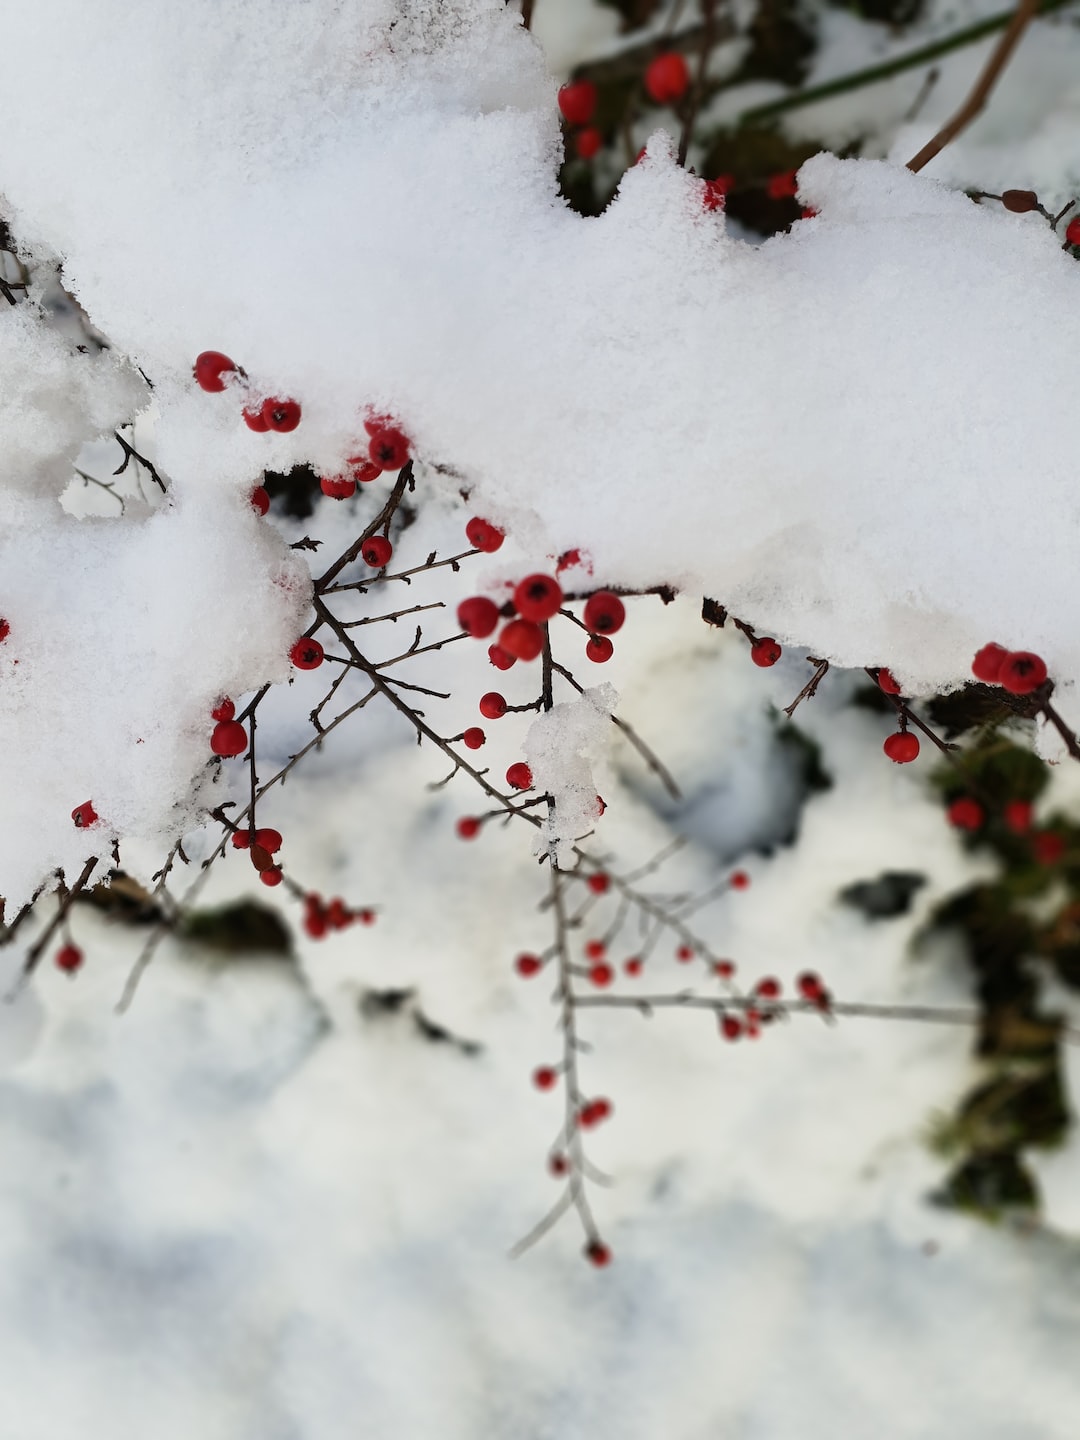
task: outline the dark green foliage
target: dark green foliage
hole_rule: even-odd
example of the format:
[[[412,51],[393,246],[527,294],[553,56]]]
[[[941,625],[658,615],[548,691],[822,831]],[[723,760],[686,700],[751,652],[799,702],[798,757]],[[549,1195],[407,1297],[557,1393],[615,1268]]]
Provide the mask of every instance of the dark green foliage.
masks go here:
[[[840,901],[860,911],[869,919],[890,919],[909,912],[915,892],[926,883],[926,876],[913,872],[886,871],[875,879],[857,882],[844,889],[838,897]]]
[[[232,956],[247,955],[254,952],[283,958],[292,956],[292,942],[290,933],[278,912],[253,901],[244,900],[213,909],[192,911],[183,919],[178,933],[184,938],[216,949]]]

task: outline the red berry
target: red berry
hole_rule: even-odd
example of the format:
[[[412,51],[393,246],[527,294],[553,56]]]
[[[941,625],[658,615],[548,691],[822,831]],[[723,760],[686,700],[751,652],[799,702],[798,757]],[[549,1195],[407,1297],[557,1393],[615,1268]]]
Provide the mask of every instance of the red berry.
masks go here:
[[[723,174],[704,182],[702,193],[702,202],[704,210],[711,212],[725,207],[727,194],[734,188],[735,181],[733,175]]]
[[[1065,239],[1067,243],[1075,246],[1080,246],[1080,217],[1075,217],[1068,223],[1065,234]]]
[[[78,806],[71,812],[73,820],[77,828],[88,828],[97,822],[99,818],[90,800]]]
[[[268,492],[263,486],[258,486],[253,489],[250,496],[250,504],[259,514],[264,516],[268,513],[270,506],[270,497]]]
[[[604,1243],[597,1239],[588,1241],[583,1253],[592,1265],[598,1268],[603,1268],[610,1264],[612,1257],[612,1252]]]
[[[393,554],[393,546],[387,537],[379,535],[373,535],[363,542],[360,553],[365,563],[372,568],[381,569],[388,564]]]
[[[730,980],[735,972],[735,964],[728,960],[719,960],[714,965],[714,972],[720,979]]]
[[[969,831],[975,831],[981,828],[985,820],[985,813],[982,806],[976,801],[968,797],[960,797],[948,805],[946,813],[949,823],[957,828]]]
[[[558,106],[563,117],[570,125],[586,125],[591,120],[596,108],[598,94],[596,85],[587,79],[563,84],[558,93]]]
[[[259,877],[262,883],[270,887],[274,887],[282,883],[283,877],[283,873],[280,867],[276,866],[269,866],[259,871]]]
[[[262,412],[262,406],[254,410],[246,408],[242,409],[242,418],[249,429],[257,433],[265,433],[269,431],[270,427]]]
[[[282,433],[287,433],[296,429],[301,420],[301,406],[292,399],[275,398],[266,399],[261,410],[262,418],[269,429]]]
[[[976,679],[984,683],[998,684],[1002,665],[1009,652],[1003,647],[993,642],[984,646],[976,653],[972,665],[972,672]]]
[[[327,922],[334,929],[338,930],[346,928],[351,922],[353,917],[348,908],[340,897],[335,897],[330,902],[326,909]]]
[[[5,619],[0,617],[0,644],[7,638],[10,633],[10,623]]]
[[[197,383],[204,391],[216,393],[224,390],[226,386],[224,376],[230,372],[235,373],[238,367],[226,354],[214,351],[205,351],[196,358],[193,369],[194,377]]]
[[[775,200],[795,197],[797,193],[797,170],[792,170],[772,175],[767,181],[766,188],[768,196]]]
[[[604,988],[611,984],[614,978],[614,970],[607,962],[598,962],[590,968],[588,977],[591,983],[600,988]]]
[[[376,430],[372,435],[369,447],[369,455],[371,460],[387,471],[399,471],[409,458],[410,443],[407,437],[397,427],[389,426]]]
[[[543,967],[543,962],[536,954],[524,953],[518,956],[515,961],[515,968],[519,976],[526,978],[530,978],[538,974]]]
[[[607,949],[606,944],[603,940],[595,939],[587,942],[584,947],[584,952],[587,958],[591,960],[598,960],[603,958],[606,954]]]
[[[690,945],[684,944],[680,944],[676,951],[676,959],[682,963],[686,963],[694,959],[695,951]]]
[[[901,692],[900,686],[888,668],[881,667],[877,673],[877,683],[882,692],[891,696],[899,696]]]
[[[549,1066],[540,1066],[533,1073],[532,1079],[535,1087],[544,1091],[552,1089],[557,1082],[558,1074],[556,1070]]]
[[[66,973],[74,973],[82,966],[84,958],[82,950],[73,944],[69,943],[62,946],[57,952],[55,959],[55,963],[58,968]]]
[[[910,763],[916,759],[920,751],[920,744],[917,736],[909,732],[898,732],[887,737],[883,745],[884,754],[895,763],[900,764]]]
[[[739,870],[732,873],[729,879],[729,884],[732,889],[739,890],[743,890],[749,887],[750,883],[750,877],[745,871]]]
[[[460,603],[457,610],[458,623],[465,632],[474,638],[482,639],[492,634],[499,622],[499,609],[489,597],[477,596],[465,600]]]
[[[238,829],[232,832],[231,841],[233,847],[239,850],[244,850],[249,849],[251,838],[249,829]]]
[[[733,1041],[738,1039],[743,1034],[743,1025],[737,1016],[725,1013],[720,1020],[721,1033],[726,1040]]]
[[[613,644],[606,636],[594,635],[589,638],[585,648],[586,658],[594,663],[606,663],[613,654]]]
[[[778,998],[781,992],[781,987],[778,981],[772,977],[765,977],[758,982],[755,988],[756,994],[761,997],[767,999],[774,999]]]
[[[589,160],[595,157],[603,147],[603,134],[597,127],[589,126],[579,131],[575,137],[575,148],[577,157],[583,160]]]
[[[482,728],[478,727],[469,727],[464,733],[462,737],[464,745],[471,750],[476,750],[482,747],[486,741],[486,735]]]
[[[394,419],[389,415],[384,414],[380,415],[372,415],[365,419],[363,423],[367,435],[372,438],[383,431],[394,427]]]
[[[509,654],[498,645],[493,644],[488,649],[489,662],[497,669],[501,671],[510,670],[517,662],[516,657]]]
[[[655,57],[646,68],[644,79],[645,90],[655,103],[663,105],[679,100],[687,91],[690,79],[688,66],[682,54],[674,51],[669,51]]]
[[[1030,802],[1019,800],[1007,802],[1004,809],[1004,823],[1009,830],[1018,835],[1025,835],[1030,831],[1033,817],[1033,808]]]
[[[532,772],[528,764],[524,762],[515,762],[508,769],[506,773],[506,783],[514,789],[523,790],[531,789],[533,782]]]
[[[369,926],[375,922],[376,918],[376,912],[369,908],[363,908],[356,913],[356,918],[362,925]]]
[[[261,828],[255,831],[255,843],[272,855],[281,848],[283,841],[280,832],[272,828]]]
[[[297,668],[303,670],[312,670],[319,667],[323,662],[325,653],[321,643],[312,637],[302,637],[294,645],[290,651],[290,658],[293,665]]]
[[[544,632],[539,626],[525,619],[514,619],[504,626],[499,636],[498,647],[513,658],[528,661],[536,659],[544,648]]]
[[[773,637],[762,637],[753,642],[751,649],[751,658],[756,665],[763,668],[771,667],[778,661],[782,653],[782,648]]]
[[[828,993],[820,977],[814,972],[807,971],[800,973],[796,980],[796,987],[801,997],[812,1003],[824,1003],[828,997]]]
[[[612,1112],[612,1106],[610,1101],[602,1097],[585,1103],[578,1112],[578,1123],[581,1128],[590,1128],[608,1118]]]
[[[602,895],[608,891],[610,884],[610,877],[605,873],[599,871],[588,876],[586,882],[589,890],[598,895]]]
[[[569,1162],[566,1156],[560,1153],[555,1153],[549,1157],[548,1167],[551,1174],[558,1178],[564,1177],[569,1171],[570,1167]]]
[[[228,721],[233,719],[235,714],[235,707],[233,701],[228,698],[222,698],[211,711],[211,718],[216,721]]]
[[[488,692],[482,696],[479,702],[479,711],[486,718],[493,720],[502,718],[507,710],[507,703],[504,697],[498,692]]]
[[[1032,839],[1032,845],[1034,856],[1038,863],[1045,865],[1053,865],[1060,860],[1066,849],[1066,843],[1064,837],[1052,831],[1037,833]]]
[[[586,627],[593,635],[610,635],[616,633],[625,622],[625,607],[621,599],[611,591],[600,591],[589,597],[584,607],[583,620]]]
[[[328,926],[326,917],[321,908],[310,907],[306,912],[302,921],[303,927],[308,936],[313,939],[321,939],[326,935]]]
[[[503,531],[482,518],[472,517],[466,525],[466,537],[471,545],[475,548],[486,553],[495,553],[502,545],[505,537]]]
[[[363,484],[369,483],[375,480],[383,473],[382,467],[364,456],[348,457],[347,464],[352,468],[352,478],[357,482]]]
[[[557,580],[553,577],[541,574],[534,574],[526,577],[515,588],[513,596],[514,605],[522,619],[536,623],[542,623],[553,617],[563,604],[563,592]]]
[[[210,747],[213,754],[222,757],[233,757],[241,754],[248,748],[248,736],[243,724],[234,720],[219,721],[213,729],[210,741]]]
[[[640,957],[631,957],[625,961],[623,967],[624,971],[628,976],[635,977],[639,976],[642,972],[643,966],[643,962]]]
[[[456,832],[459,838],[466,840],[470,840],[476,837],[481,828],[481,821],[474,817],[461,817],[456,823]]]
[[[1047,679],[1047,668],[1043,660],[1033,652],[1021,652],[1008,653],[1001,665],[998,681],[1008,692],[1016,694],[1029,694],[1040,687]]]
[[[321,477],[320,482],[320,487],[324,495],[339,500],[344,500],[350,498],[355,494],[357,486],[356,478],[350,476],[339,475],[331,477]]]

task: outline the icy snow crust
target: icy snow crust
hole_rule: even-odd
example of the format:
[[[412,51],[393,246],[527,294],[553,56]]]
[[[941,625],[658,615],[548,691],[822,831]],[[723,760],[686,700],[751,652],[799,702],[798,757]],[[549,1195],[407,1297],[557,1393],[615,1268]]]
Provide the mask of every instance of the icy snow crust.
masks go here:
[[[45,837],[40,854],[27,843],[16,881],[75,857],[68,812],[89,794],[116,831],[145,833],[193,802],[190,779],[204,761],[207,701],[284,675],[284,652],[304,621],[304,582],[245,501],[261,470],[305,460],[330,473],[355,449],[370,408],[400,416],[418,452],[472,487],[474,506],[507,525],[536,563],[573,545],[589,551],[597,581],[712,593],[759,627],[846,665],[888,663],[910,691],[958,682],[984,640],[1039,650],[1063,678],[1080,672],[1071,605],[1080,504],[1072,479],[1072,363],[1077,347],[1077,271],[1038,216],[1008,216],[887,163],[816,158],[802,169],[801,196],[821,214],[757,249],[729,238],[659,134],[601,219],[576,217],[556,195],[559,142],[554,89],[538,47],[500,0],[243,3],[42,0],[5,17],[0,190],[22,241],[62,256],[66,281],[109,340],[154,381],[156,459],[173,484],[169,510],[131,524],[80,526],[12,505],[11,493],[35,489],[33,449],[70,455],[70,419],[31,395],[41,430],[3,447],[3,610],[17,628],[2,663],[20,658],[19,684],[4,683],[4,795],[19,825]],[[291,436],[254,436],[240,422],[240,395],[196,392],[190,362],[204,348],[223,348],[248,370],[255,395],[294,395],[305,416]],[[67,757],[63,796],[45,785],[53,751],[25,718],[62,714],[75,696],[85,716],[85,753]],[[24,342],[23,319],[2,315],[4,349]],[[45,340],[15,370],[55,365]],[[78,124],[57,123],[78,96]],[[43,574],[63,579],[43,596]]]

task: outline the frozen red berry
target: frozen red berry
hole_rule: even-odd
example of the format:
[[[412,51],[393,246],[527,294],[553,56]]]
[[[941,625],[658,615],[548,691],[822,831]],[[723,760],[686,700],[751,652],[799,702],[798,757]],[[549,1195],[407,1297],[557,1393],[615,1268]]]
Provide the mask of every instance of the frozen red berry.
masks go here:
[[[754,641],[751,647],[751,657],[756,666],[766,668],[775,665],[781,656],[782,648],[773,637],[762,637]]]
[[[261,406],[255,409],[243,408],[242,413],[242,418],[249,429],[257,433],[267,433],[271,427],[263,414]]]
[[[528,764],[524,762],[516,762],[508,768],[506,775],[506,783],[514,789],[526,790],[532,787],[533,781],[532,773]]]
[[[882,746],[886,756],[895,763],[900,764],[910,763],[918,757],[920,750],[920,744],[918,738],[913,733],[904,731],[889,735]]]
[[[589,597],[584,607],[583,622],[592,635],[611,635],[620,630],[625,620],[625,607],[619,596],[609,591],[601,591]]]
[[[594,894],[601,895],[607,892],[610,886],[610,878],[605,872],[596,872],[589,875],[586,882],[589,890]]]
[[[1076,246],[1080,246],[1080,217],[1074,217],[1068,224],[1066,228],[1065,235],[1066,243]]]
[[[353,917],[352,913],[340,897],[333,897],[326,908],[327,922],[333,929],[340,930],[346,928],[351,924]]]
[[[531,953],[522,953],[515,959],[515,969],[518,975],[524,978],[530,978],[538,974],[543,967],[543,962],[541,958]]]
[[[735,181],[733,176],[729,174],[721,174],[710,180],[704,181],[702,189],[702,204],[704,209],[710,212],[725,208],[726,202],[726,197],[734,187]]]
[[[91,801],[87,801],[76,807],[71,813],[73,820],[77,828],[87,828],[95,824],[99,818]]]
[[[70,942],[60,947],[55,956],[55,965],[62,971],[70,974],[75,972],[83,965],[84,955],[81,949]]]
[[[540,1066],[534,1070],[532,1078],[533,1083],[536,1088],[545,1091],[552,1089],[558,1081],[558,1072],[551,1066]]]
[[[574,139],[575,152],[578,158],[584,160],[589,160],[595,157],[603,147],[603,134],[596,126],[589,126],[579,130]]]
[[[378,478],[383,472],[382,467],[366,457],[360,456],[354,456],[347,459],[347,463],[350,467],[353,479],[360,484],[370,483]]]
[[[290,660],[295,667],[302,670],[312,670],[319,667],[323,662],[325,653],[321,643],[312,637],[302,637],[294,645],[290,651]]]
[[[10,633],[10,623],[5,619],[0,617],[0,644],[7,639]]]
[[[309,907],[305,912],[302,923],[305,932],[311,939],[321,939],[326,935],[328,928],[327,918],[321,907]]]
[[[714,963],[714,972],[720,979],[729,980],[733,977],[736,968],[734,962],[727,960],[720,960]]]
[[[263,486],[257,486],[252,491],[250,497],[250,504],[260,515],[264,516],[268,513],[270,506],[270,497],[268,492]]]
[[[668,51],[657,56],[648,64],[644,76],[644,84],[647,94],[655,103],[663,105],[670,104],[682,98],[689,86],[690,76],[686,61],[682,54],[676,51]]]
[[[281,834],[275,829],[267,827],[256,830],[255,837],[255,843],[272,855],[281,848],[283,841]]]
[[[799,974],[796,980],[796,988],[801,998],[811,1003],[820,1004],[825,1002],[828,997],[828,993],[819,975],[811,971],[804,971]]]
[[[1045,865],[1054,865],[1062,858],[1066,848],[1066,843],[1063,836],[1053,831],[1045,831],[1032,836],[1032,847],[1034,856],[1038,863]]]
[[[601,959],[606,955],[607,947],[605,942],[600,939],[593,939],[586,942],[584,948],[584,952],[587,958],[591,960],[597,960]]]
[[[769,198],[776,200],[795,197],[797,193],[797,170],[790,170],[770,176],[765,187]]]
[[[388,564],[393,554],[393,545],[386,536],[376,534],[366,539],[362,544],[360,554],[365,563],[370,567],[376,569],[382,569]]]
[[[466,840],[470,840],[476,837],[481,828],[481,821],[474,817],[465,816],[456,821],[456,832],[459,838]]]
[[[725,1012],[720,1019],[720,1030],[725,1039],[731,1041],[737,1040],[743,1034],[743,1026],[739,1017]]]
[[[372,434],[369,446],[369,455],[371,460],[385,470],[392,471],[400,470],[409,459],[410,449],[410,442],[403,432],[394,426],[388,426],[377,430]]]
[[[237,367],[230,357],[222,353],[210,350],[198,355],[194,364],[193,371],[196,382],[204,391],[216,393],[226,389],[226,376],[237,371]]]
[[[480,699],[478,707],[481,715],[490,720],[502,718],[507,710],[507,702],[500,692],[487,692]]]
[[[882,692],[891,696],[898,696],[902,693],[899,684],[889,669],[882,667],[877,672],[877,683]]]
[[[514,605],[522,619],[539,624],[551,619],[563,605],[563,593],[561,587],[554,577],[542,574],[535,574],[525,577],[516,587],[513,594]]]
[[[567,1175],[570,1169],[570,1164],[567,1158],[564,1154],[557,1152],[550,1156],[548,1163],[549,1172],[556,1178],[561,1178]]]
[[[601,960],[589,968],[588,977],[591,983],[598,988],[605,988],[611,984],[614,978],[614,971],[611,965]]]
[[[280,867],[272,865],[259,870],[259,877],[261,882],[269,887],[275,887],[283,882],[283,873]]]
[[[460,603],[457,609],[457,620],[462,629],[473,638],[482,639],[492,634],[499,622],[499,609],[490,598],[482,596],[468,598]]]
[[[948,822],[956,828],[972,832],[981,828],[985,820],[985,812],[979,802],[969,797],[960,797],[951,802],[946,809]]]
[[[376,913],[372,908],[365,907],[356,912],[356,918],[363,926],[369,926],[376,922]]]
[[[232,832],[231,839],[232,846],[239,850],[247,850],[251,842],[250,829],[237,829]]]
[[[676,948],[675,957],[680,963],[688,963],[694,959],[695,952],[692,946],[685,944],[681,944]]]
[[[976,653],[972,665],[972,672],[976,679],[984,683],[998,684],[1002,664],[1009,653],[1002,645],[991,643],[984,646]]]
[[[503,531],[486,520],[479,517],[472,517],[466,525],[466,537],[471,545],[475,548],[486,553],[494,553],[500,549],[504,541],[505,536]]]
[[[1002,662],[997,682],[1010,693],[1019,694],[1029,694],[1039,688],[1047,680],[1047,668],[1043,660],[1033,652],[1009,652]]]
[[[738,870],[733,872],[729,879],[729,884],[732,889],[739,890],[743,890],[749,887],[750,883],[750,876],[744,871]]]
[[[349,499],[355,494],[357,486],[356,480],[353,476],[338,475],[320,478],[320,487],[323,494],[330,498],[341,500]]]
[[[591,1128],[609,1118],[613,1109],[611,1102],[603,1096],[584,1103],[578,1113],[578,1125],[583,1128]]]
[[[558,93],[558,105],[563,118],[571,125],[587,125],[592,118],[597,104],[598,94],[596,85],[588,80],[571,81],[562,86]]]
[[[643,967],[643,960],[639,957],[635,956],[629,958],[624,962],[623,967],[625,974],[633,978],[641,975]]]
[[[235,714],[235,707],[233,701],[228,698],[222,698],[211,711],[211,718],[216,721],[229,721],[233,719]]]
[[[588,1261],[596,1268],[603,1268],[609,1265],[612,1259],[612,1253],[609,1247],[598,1239],[592,1239],[586,1245],[583,1252]]]
[[[243,725],[235,719],[217,722],[212,732],[210,742],[210,749],[214,755],[225,758],[241,755],[248,747],[248,735]]]
[[[270,430],[282,433],[292,432],[298,427],[301,417],[301,406],[293,400],[273,397],[266,400],[263,404],[261,411],[262,418]]]
[[[486,736],[484,730],[479,727],[469,727],[464,732],[462,738],[464,745],[471,750],[476,750],[482,747],[486,741]]]
[[[517,662],[516,657],[507,653],[498,644],[492,644],[488,650],[489,661],[497,670],[506,671],[513,667]]]
[[[755,987],[755,993],[765,999],[777,999],[781,992],[780,982],[773,977],[763,977]]]
[[[592,635],[586,643],[585,652],[586,658],[594,663],[605,663],[612,657],[614,648],[610,639],[602,635]]]
[[[531,661],[537,658],[544,648],[544,633],[539,625],[524,619],[514,619],[504,626],[499,635],[498,648],[515,659]]]
[[[1003,815],[1005,825],[1013,833],[1019,835],[1025,835],[1030,831],[1033,820],[1033,807],[1030,802],[1022,800],[1012,800],[1005,805]]]

